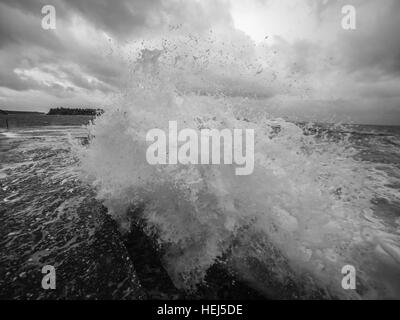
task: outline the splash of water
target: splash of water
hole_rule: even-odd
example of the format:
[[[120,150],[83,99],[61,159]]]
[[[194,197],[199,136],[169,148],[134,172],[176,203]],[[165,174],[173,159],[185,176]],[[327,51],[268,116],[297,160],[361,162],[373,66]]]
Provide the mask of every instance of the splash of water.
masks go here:
[[[97,119],[89,128],[91,139],[89,146],[78,150],[82,171],[98,190],[98,198],[102,200],[124,231],[128,230],[132,219],[143,219],[147,226],[146,232],[153,236],[165,249],[164,264],[175,284],[179,287],[191,290],[202,281],[208,268],[221,258],[242,277],[270,295],[284,294],[291,283],[295,283],[305,295],[311,296],[317,291],[329,296],[370,297],[386,292],[385,284],[379,283],[370,271],[374,269],[373,253],[380,241],[374,233],[377,224],[364,218],[371,215],[375,188],[384,189],[384,182],[371,179],[371,171],[354,157],[356,152],[346,138],[334,142],[327,137],[308,134],[298,125],[279,119],[270,119],[260,108],[249,108],[248,100],[228,97],[225,90],[204,79],[207,70],[213,69],[216,59],[208,57],[206,61],[187,61],[189,53],[167,51],[165,47],[159,51],[144,50],[132,68],[133,72],[129,87],[115,106]],[[158,128],[168,131],[168,120],[176,120],[181,128],[190,128],[198,131],[204,128],[255,129],[255,170],[251,176],[236,176],[233,165],[200,165],[150,166],[145,159],[147,144],[145,138],[148,130]],[[341,289],[342,267],[350,263],[360,270],[358,279],[361,289],[356,292],[345,291]],[[273,291],[268,286],[267,274],[275,279],[281,289]],[[400,257],[394,248],[387,248],[396,257]],[[230,58],[224,68],[233,68]],[[202,90],[212,87],[216,90]]]

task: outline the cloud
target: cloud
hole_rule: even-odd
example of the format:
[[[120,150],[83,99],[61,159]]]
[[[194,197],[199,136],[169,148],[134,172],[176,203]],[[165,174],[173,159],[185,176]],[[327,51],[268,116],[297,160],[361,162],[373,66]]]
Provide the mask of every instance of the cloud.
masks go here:
[[[187,54],[186,63],[193,64],[209,47],[214,54],[209,58],[209,67],[192,76],[182,77],[182,87],[209,93],[218,91],[231,96],[246,96],[272,100],[287,97],[296,101],[314,101],[312,109],[336,112],[330,101],[350,101],[342,104],[361,115],[362,105],[370,116],[362,119],[375,119],[380,110],[371,103],[387,103],[392,113],[400,112],[400,36],[400,2],[396,0],[293,0],[290,5],[298,10],[286,12],[288,5],[276,0],[250,0],[242,16],[240,0],[121,0],[109,1],[87,0],[0,0],[0,101],[21,108],[28,107],[33,97],[48,106],[79,101],[90,103],[106,102],[108,97],[119,92],[127,83],[129,64],[136,57],[142,41],[144,45],[162,48],[166,40],[178,47],[175,56]],[[357,31],[346,31],[341,28],[341,6],[353,4],[357,10]],[[57,12],[57,30],[43,30],[41,26],[41,7],[50,4],[55,5]],[[210,29],[217,40],[213,43],[195,44],[193,39],[210,39]],[[279,33],[280,27],[283,34],[274,36],[270,30]],[[264,14],[276,20],[264,19]],[[261,39],[253,43],[254,35]],[[234,19],[242,19],[241,24]],[[235,26],[244,27],[240,31]],[[306,108],[306,103],[298,103]]]
[[[374,70],[384,76],[389,75],[398,76],[400,72],[400,39],[399,35],[400,25],[400,2],[395,0],[387,0],[380,2],[370,2],[360,5],[358,16],[358,29],[353,33],[347,33],[343,42],[343,50],[346,55],[346,65],[349,71],[358,72],[365,70]]]
[[[43,78],[52,78],[54,82],[53,88],[56,96],[60,97],[67,88],[71,95],[82,90],[105,93],[118,91],[125,80],[126,66],[125,57],[119,53],[121,46],[128,44],[130,40],[142,36],[149,38],[167,30],[171,25],[187,24],[187,31],[201,32],[212,25],[213,21],[220,20],[229,25],[230,21],[229,13],[221,7],[224,1],[206,1],[190,3],[183,0],[176,1],[148,0],[137,1],[119,0],[110,2],[88,0],[84,1],[68,0],[44,1],[0,0],[0,53],[1,59],[0,86],[17,91],[30,90],[49,90],[49,86],[43,84]],[[41,7],[48,4],[55,5],[57,14],[57,30],[44,30],[40,27],[42,18]],[[42,76],[30,77],[25,76],[34,72]],[[69,83],[61,86],[60,83]]]

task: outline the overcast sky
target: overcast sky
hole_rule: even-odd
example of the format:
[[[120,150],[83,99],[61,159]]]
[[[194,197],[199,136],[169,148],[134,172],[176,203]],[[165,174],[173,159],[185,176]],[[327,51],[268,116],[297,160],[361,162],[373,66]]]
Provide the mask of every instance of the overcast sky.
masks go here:
[[[257,96],[265,106],[278,114],[327,120],[338,120],[371,123],[400,124],[400,0],[394,0],[221,0],[42,0],[0,0],[0,109],[29,110],[45,111],[54,106],[107,106],[123,87],[130,55],[141,41],[154,45],[164,39],[193,35],[204,39],[211,31],[218,35],[219,46],[226,41],[231,47],[227,59],[244,60],[209,73],[209,78],[217,79],[220,87],[232,96]],[[342,16],[341,8],[349,3],[357,9],[357,30],[344,30],[341,24]],[[53,5],[56,9],[56,30],[44,30],[41,26],[43,15],[40,11],[44,5]],[[248,49],[246,53],[235,51],[237,46]],[[245,64],[249,66],[247,72],[238,72]]]

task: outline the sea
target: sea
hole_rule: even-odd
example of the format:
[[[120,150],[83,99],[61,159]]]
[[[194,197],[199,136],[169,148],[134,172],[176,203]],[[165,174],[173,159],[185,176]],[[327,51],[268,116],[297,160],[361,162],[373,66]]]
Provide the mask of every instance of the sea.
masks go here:
[[[0,251],[0,297],[5,298],[50,298],[40,291],[41,266],[53,265],[60,270],[60,289],[51,298],[137,298],[142,295],[152,299],[204,298],[331,299],[400,299],[400,127],[390,126],[296,123],[280,119],[257,119],[256,133],[262,132],[256,140],[256,163],[254,175],[250,177],[235,177],[232,168],[182,165],[177,168],[150,169],[143,161],[143,126],[135,121],[137,114],[122,108],[95,118],[86,116],[52,116],[41,114],[16,114],[8,116],[9,129],[5,127],[4,116],[0,118]],[[355,288],[343,285],[347,274],[342,272],[344,266],[354,266]],[[203,97],[195,103],[208,106],[221,101]],[[247,118],[234,125],[241,127],[253,122]],[[204,117],[202,124],[216,120]],[[199,125],[198,119],[186,126]]]

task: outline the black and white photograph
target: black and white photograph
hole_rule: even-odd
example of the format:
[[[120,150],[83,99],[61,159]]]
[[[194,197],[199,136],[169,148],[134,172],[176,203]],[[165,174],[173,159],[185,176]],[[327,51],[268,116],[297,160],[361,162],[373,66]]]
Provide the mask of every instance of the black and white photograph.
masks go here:
[[[243,307],[244,302],[279,300],[400,300],[400,0],[0,0],[0,300],[117,300],[158,301],[152,308],[153,319],[163,316],[180,319],[204,315],[239,317],[250,310]],[[190,306],[190,302],[214,301],[208,304]]]

